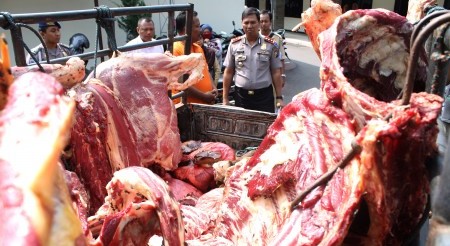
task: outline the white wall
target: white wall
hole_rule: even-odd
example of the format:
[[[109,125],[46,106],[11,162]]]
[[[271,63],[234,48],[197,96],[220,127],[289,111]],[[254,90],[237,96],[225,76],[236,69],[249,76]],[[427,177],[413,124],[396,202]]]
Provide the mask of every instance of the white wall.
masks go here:
[[[201,23],[206,23],[211,25],[216,32],[224,31],[228,33],[232,31],[233,29],[232,21],[234,20],[237,28],[241,28],[241,16],[244,9],[245,1],[243,0],[190,0],[189,2],[194,4],[194,10],[198,12]],[[186,3],[180,0],[177,0],[176,3]]]
[[[393,10],[395,5],[395,1],[391,0],[373,0],[372,5],[372,7],[373,9],[378,8],[382,8],[390,10]]]

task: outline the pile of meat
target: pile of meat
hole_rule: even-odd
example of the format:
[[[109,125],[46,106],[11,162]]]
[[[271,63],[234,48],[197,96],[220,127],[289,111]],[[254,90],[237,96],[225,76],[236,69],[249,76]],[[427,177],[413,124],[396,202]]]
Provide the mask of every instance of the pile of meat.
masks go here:
[[[403,88],[409,51],[409,39],[413,26],[403,17],[385,10],[359,10],[335,15],[322,26],[314,26],[314,13],[325,13],[313,8],[339,8],[330,1],[312,1],[311,19],[304,18],[306,29],[321,58],[321,89],[313,89],[300,93],[282,110],[253,156],[236,161],[233,149],[220,143],[180,142],[175,108],[166,95],[169,88],[183,89],[196,81],[201,75],[202,58],[195,54],[179,57],[143,54],[123,55],[100,64],[95,75],[71,90],[72,100],[63,95],[63,88],[50,76],[40,73],[27,73],[17,78],[9,90],[8,103],[0,115],[0,168],[4,177],[0,182],[0,188],[6,191],[0,197],[0,217],[9,225],[0,227],[0,238],[8,238],[10,245],[36,245],[65,240],[68,244],[121,245],[231,245],[328,245],[351,244],[398,245],[404,243],[415,230],[424,213],[429,191],[425,160],[436,153],[437,119],[443,102],[441,97],[421,91],[426,78],[426,57],[419,60],[415,87],[409,105],[400,105],[396,98]],[[301,192],[340,162],[357,145],[363,148],[345,167],[339,169],[329,181],[317,187],[297,204],[293,203]],[[65,153],[69,161],[66,166],[71,172],[58,167],[57,153],[63,150],[66,137],[70,133],[70,141]],[[177,78],[186,73],[192,74],[186,84],[176,84]],[[75,120],[70,132],[68,127],[74,109]],[[28,155],[10,155],[19,148]],[[10,229],[20,226],[25,229],[19,233]]]

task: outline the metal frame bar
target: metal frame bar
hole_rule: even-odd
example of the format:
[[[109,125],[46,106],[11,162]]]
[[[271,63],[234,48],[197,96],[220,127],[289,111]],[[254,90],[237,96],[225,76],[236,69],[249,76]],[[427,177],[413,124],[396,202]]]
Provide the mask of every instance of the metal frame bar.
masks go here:
[[[409,104],[414,85],[414,81],[416,74],[417,69],[417,65],[420,54],[420,50],[424,45],[425,42],[435,29],[443,24],[450,22],[450,11],[441,11],[445,13],[436,14],[433,19],[429,21],[426,25],[424,24],[419,25],[418,31],[413,32],[414,39],[411,39],[411,45],[410,54],[408,62],[408,67],[406,75],[406,82],[403,89],[403,94],[401,104],[405,105]],[[428,22],[429,18],[421,21],[422,23]],[[441,86],[435,86],[438,88]]]
[[[166,43],[171,49],[173,46],[173,41],[179,41],[186,40],[186,43],[191,43],[191,32],[187,32],[187,35],[175,38],[173,33],[174,27],[174,11],[187,11],[189,16],[193,15],[194,4],[173,4],[171,5],[145,6],[133,7],[109,8],[113,17],[127,15],[142,14],[166,12],[169,12],[168,38],[129,47],[117,47],[121,51],[126,51],[138,48],[148,47]],[[53,12],[30,13],[22,14],[13,14],[11,15],[15,23],[34,24],[40,21],[52,22],[53,21],[66,21],[90,19],[94,19],[99,18],[99,13],[97,9],[92,9],[88,10],[76,10]],[[12,42],[17,66],[26,66],[25,55],[25,51],[22,44],[13,38]],[[20,27],[13,30],[11,28],[11,37],[22,37],[22,33]],[[90,52],[77,56],[83,59],[89,59],[94,57],[95,52]],[[102,57],[110,54],[111,50],[104,49],[97,52],[98,57]],[[8,25],[8,23],[4,16],[0,15],[0,26],[4,27]],[[55,59],[50,62],[59,62],[68,60],[70,57],[65,58]],[[190,54],[190,49],[189,51],[184,54]]]

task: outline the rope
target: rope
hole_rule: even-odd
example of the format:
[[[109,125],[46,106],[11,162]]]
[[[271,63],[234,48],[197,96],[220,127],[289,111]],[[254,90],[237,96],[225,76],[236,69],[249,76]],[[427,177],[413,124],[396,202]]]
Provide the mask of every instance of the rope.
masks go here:
[[[7,25],[1,26],[6,30],[12,30],[13,39],[15,39],[22,43],[23,46],[30,55],[30,56],[37,65],[39,67],[40,71],[44,72],[45,71],[41,64],[40,63],[26,43],[23,40],[22,36],[18,34],[17,29],[23,27],[28,29],[34,33],[39,39],[44,48],[44,50],[46,57],[47,63],[50,63],[49,59],[48,50],[45,44],[45,42],[41,36],[36,30],[29,26],[25,24],[21,23],[14,23],[14,21],[10,13],[6,12],[0,12],[0,14],[4,16],[4,17],[7,21]]]
[[[103,5],[95,8],[97,10],[98,14],[96,21],[97,25],[96,32],[96,39],[94,59],[94,78],[96,78],[97,57],[99,40],[101,30],[100,27],[104,28],[106,32],[108,39],[108,44],[113,53],[117,51],[117,45],[115,37],[114,23],[117,19],[113,18],[111,10],[107,7],[108,6]]]
[[[115,36],[114,26],[115,18],[113,18],[111,10],[106,6],[103,5],[99,7],[98,6],[97,10],[99,13],[99,17],[97,21],[103,29],[104,28],[107,34],[108,38],[108,42],[111,50],[113,51],[117,51],[117,46]]]

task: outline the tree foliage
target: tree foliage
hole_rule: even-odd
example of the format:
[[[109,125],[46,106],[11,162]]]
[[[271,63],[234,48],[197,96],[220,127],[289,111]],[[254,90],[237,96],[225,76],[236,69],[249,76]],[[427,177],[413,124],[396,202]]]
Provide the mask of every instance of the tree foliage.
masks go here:
[[[119,17],[118,22],[118,24],[119,28],[120,28],[126,32],[128,41],[138,36],[138,34],[136,30],[137,24],[139,19],[143,17],[151,17],[151,13],[147,14],[137,15],[131,15]],[[119,7],[131,7],[142,6],[146,6],[144,0],[121,0],[121,4],[115,4]]]

